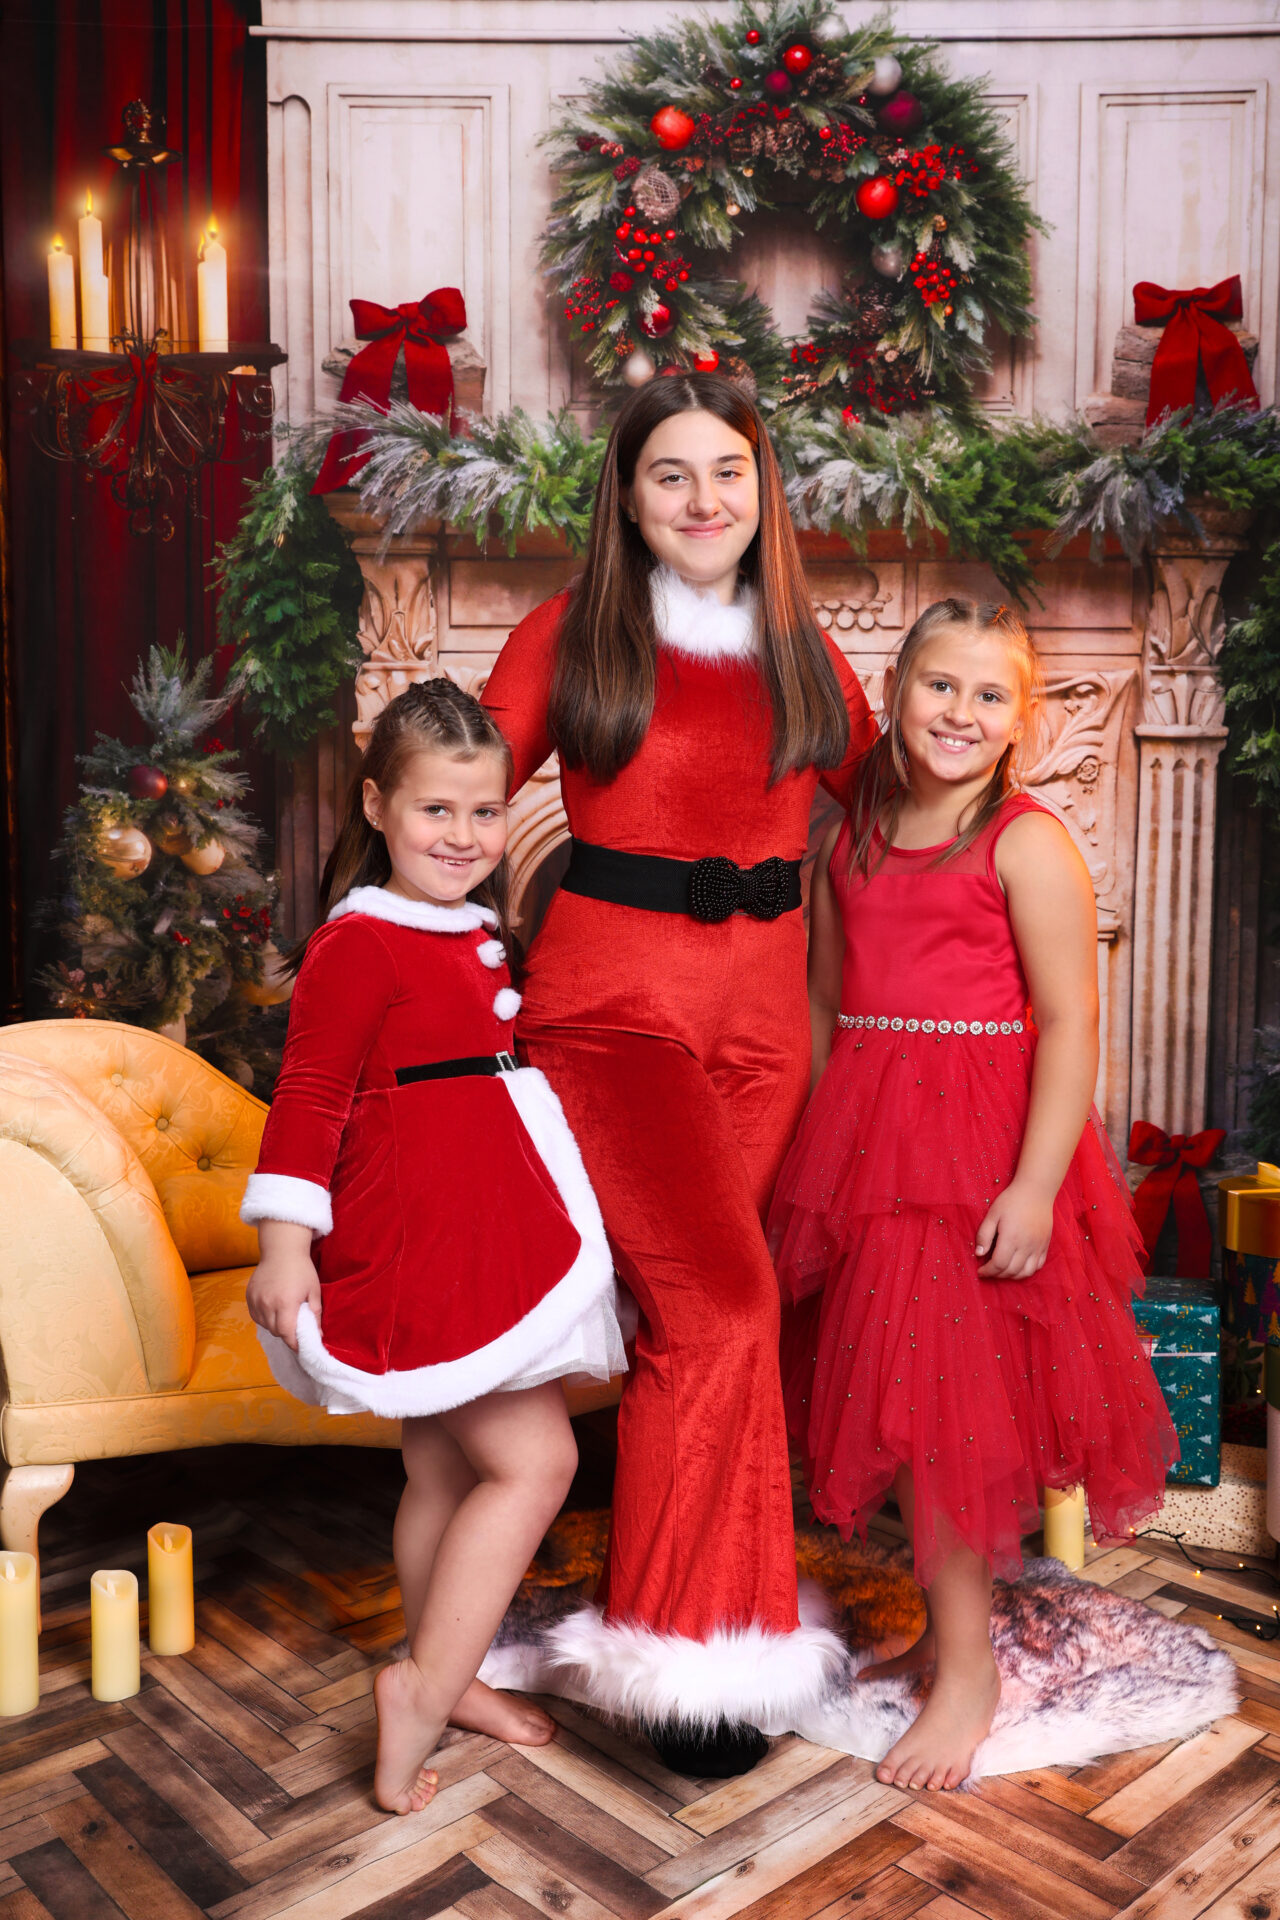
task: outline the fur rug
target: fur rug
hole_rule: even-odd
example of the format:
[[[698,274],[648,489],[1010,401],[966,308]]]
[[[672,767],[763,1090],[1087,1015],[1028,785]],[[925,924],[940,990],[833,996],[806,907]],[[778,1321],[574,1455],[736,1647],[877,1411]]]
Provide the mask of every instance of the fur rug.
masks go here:
[[[1234,1663],[1206,1632],[1179,1624],[1122,1595],[1073,1576],[1055,1559],[1030,1560],[1018,1582],[995,1582],[992,1631],[1003,1691],[991,1733],[977,1752],[971,1777],[1085,1763],[1107,1754],[1190,1736],[1234,1709],[1238,1698]],[[912,1642],[924,1624],[922,1597],[910,1573],[906,1548],[896,1554],[857,1542],[845,1547],[831,1531],[805,1527],[796,1536],[800,1576],[820,1588],[830,1622],[849,1650],[847,1666],[820,1704],[803,1715],[793,1730],[813,1742],[872,1761],[881,1759],[917,1714],[928,1690],[928,1674],[858,1684],[854,1677],[862,1667]],[[484,1671],[497,1684],[515,1685],[538,1671],[537,1647],[547,1629],[590,1598],[604,1554],[609,1515],[595,1512],[565,1515],[557,1522],[511,1606]]]

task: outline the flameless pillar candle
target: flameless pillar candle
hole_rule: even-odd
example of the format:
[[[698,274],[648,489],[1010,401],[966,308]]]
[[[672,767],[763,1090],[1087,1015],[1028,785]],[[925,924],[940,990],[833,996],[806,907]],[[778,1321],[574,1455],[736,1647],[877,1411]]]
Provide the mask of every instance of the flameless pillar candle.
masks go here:
[[[93,1698],[107,1703],[137,1695],[140,1685],[139,1599],[137,1578],[130,1570],[97,1571],[91,1579],[91,1689]]]
[[[71,255],[64,250],[60,237],[55,237],[52,248],[47,257],[50,312],[50,339],[52,348],[74,350],[77,346],[74,263]]]
[[[226,251],[216,237],[216,224],[211,220],[208,233],[203,236],[197,272],[199,346],[201,352],[226,352],[229,346],[228,289],[228,267]]]
[[[38,1567],[34,1556],[20,1552],[4,1552],[0,1554],[0,1716],[14,1716],[32,1711],[39,1703],[38,1636]]]
[[[103,267],[103,242],[102,223],[92,212],[92,194],[86,194],[86,210],[78,223],[81,305],[81,331],[84,349],[91,351],[108,351],[110,344],[108,279]]]
[[[1084,1564],[1085,1530],[1085,1500],[1083,1487],[1077,1487],[1063,1490],[1044,1489],[1044,1551],[1046,1556],[1059,1559],[1070,1571],[1080,1571]]]
[[[192,1536],[189,1526],[158,1522],[148,1532],[148,1563],[149,1645],[152,1653],[164,1656],[181,1654],[191,1650],[195,1643]]]

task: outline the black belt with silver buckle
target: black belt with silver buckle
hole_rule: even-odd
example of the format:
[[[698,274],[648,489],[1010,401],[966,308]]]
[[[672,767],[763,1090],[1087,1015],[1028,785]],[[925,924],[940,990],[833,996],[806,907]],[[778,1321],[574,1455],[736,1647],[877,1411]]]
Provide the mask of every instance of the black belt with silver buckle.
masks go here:
[[[690,861],[624,852],[573,839],[569,866],[561,885],[565,892],[652,911],[683,913],[705,923],[719,923],[740,910],[760,920],[772,920],[801,906],[800,861],[774,856],[745,869],[723,855]]]
[[[396,1069],[396,1082],[400,1086],[428,1080],[478,1076],[492,1076],[517,1070],[519,1064],[514,1055],[504,1050],[492,1055],[459,1057],[437,1062]]]

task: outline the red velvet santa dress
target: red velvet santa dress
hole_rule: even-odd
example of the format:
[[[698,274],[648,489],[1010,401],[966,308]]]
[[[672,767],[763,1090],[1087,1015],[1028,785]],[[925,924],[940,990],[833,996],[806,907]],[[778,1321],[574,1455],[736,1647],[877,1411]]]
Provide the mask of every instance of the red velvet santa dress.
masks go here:
[[[778,1731],[823,1693],[845,1656],[837,1639],[813,1614],[800,1625],[788,1455],[778,1365],[779,1295],[761,1224],[776,1175],[807,1098],[810,1054],[805,933],[799,908],[765,920],[740,911],[717,923],[559,890],[530,952],[517,1036],[524,1056],[549,1074],[579,1141],[624,1283],[641,1308],[632,1370],[623,1389],[609,1553],[595,1607],[574,1614],[537,1649],[495,1649],[482,1672],[491,1682],[573,1693],[621,1715],[712,1730],[722,1718]],[[663,572],[656,576],[657,694],[647,737],[629,764],[608,783],[562,768],[563,801],[574,836],[597,847],[687,860],[722,855],[742,866],[804,856],[818,773],[812,767],[770,783],[771,713],[755,657],[755,610],[749,593],[728,608]],[[547,715],[564,594],[533,611],[510,636],[483,697],[512,744],[517,789],[549,758]],[[840,652],[827,642],[852,722],[848,758],[823,781],[842,800],[873,731],[864,695]]]
[[[901,1463],[914,1474],[916,1577],[927,1586],[954,1545],[965,1542],[1007,1578],[1021,1572],[1020,1537],[1038,1526],[1041,1489],[1085,1484],[1096,1538],[1121,1537],[1159,1506],[1177,1439],[1132,1318],[1131,1295],[1142,1290],[1141,1246],[1126,1185],[1096,1113],[1092,1112],[1056,1199],[1047,1264],[1028,1280],[981,1279],[973,1246],[989,1205],[1014,1176],[1025,1129],[1037,1035],[995,858],[999,836],[1022,812],[1047,810],[1017,794],[969,848],[938,867],[939,848],[891,850],[868,879],[849,869],[849,823],[833,848],[829,870],[846,931],[840,1017],[832,1053],[777,1185],[769,1226],[784,1294],[807,1308],[789,1317],[783,1369],[789,1421],[802,1446],[815,1514],[849,1533],[879,1507]]]
[[[414,1079],[407,1069],[511,1053],[519,996],[511,987],[492,912],[470,902],[448,909],[363,886],[336,904],[310,944],[294,989],[283,1066],[240,1217],[310,1226],[322,1297],[321,1321],[304,1305],[298,1321],[298,1352],[260,1329],[273,1374],[290,1392],[340,1415],[365,1410],[395,1418],[437,1413],[496,1390],[530,1386],[571,1373],[606,1379],[626,1366],[616,1315],[613,1268],[596,1203],[559,1103],[541,1073],[531,1068]]]

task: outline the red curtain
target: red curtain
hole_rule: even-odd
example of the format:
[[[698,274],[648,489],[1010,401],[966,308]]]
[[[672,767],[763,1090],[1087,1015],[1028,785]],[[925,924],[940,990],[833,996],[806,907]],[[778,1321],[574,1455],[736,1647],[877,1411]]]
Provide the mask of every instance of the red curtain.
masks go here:
[[[185,274],[187,297],[194,311],[196,245],[212,213],[229,252],[231,340],[248,343],[268,340],[266,212],[266,101],[264,48],[247,30],[259,17],[255,0],[7,0],[0,52],[0,213],[2,217],[13,572],[12,604],[19,746],[18,800],[26,974],[46,956],[31,924],[32,911],[59,883],[51,855],[63,809],[77,794],[76,758],[100,730],[135,739],[140,731],[124,690],[147,647],[185,635],[196,658],[215,647],[215,603],[208,566],[216,544],[230,536],[242,509],[245,482],[265,466],[269,450],[204,471],[190,498],[176,490],[171,540],[132,535],[105,482],[50,460],[35,448],[22,416],[18,372],[23,341],[48,341],[47,252],[55,230],[71,248],[89,188],[109,236],[120,227],[113,189],[119,169],[101,150],[118,140],[125,103],[140,98],[152,108],[158,137],[183,155],[164,172],[167,244]],[[266,826],[274,824],[272,763],[250,750],[251,806]]]

